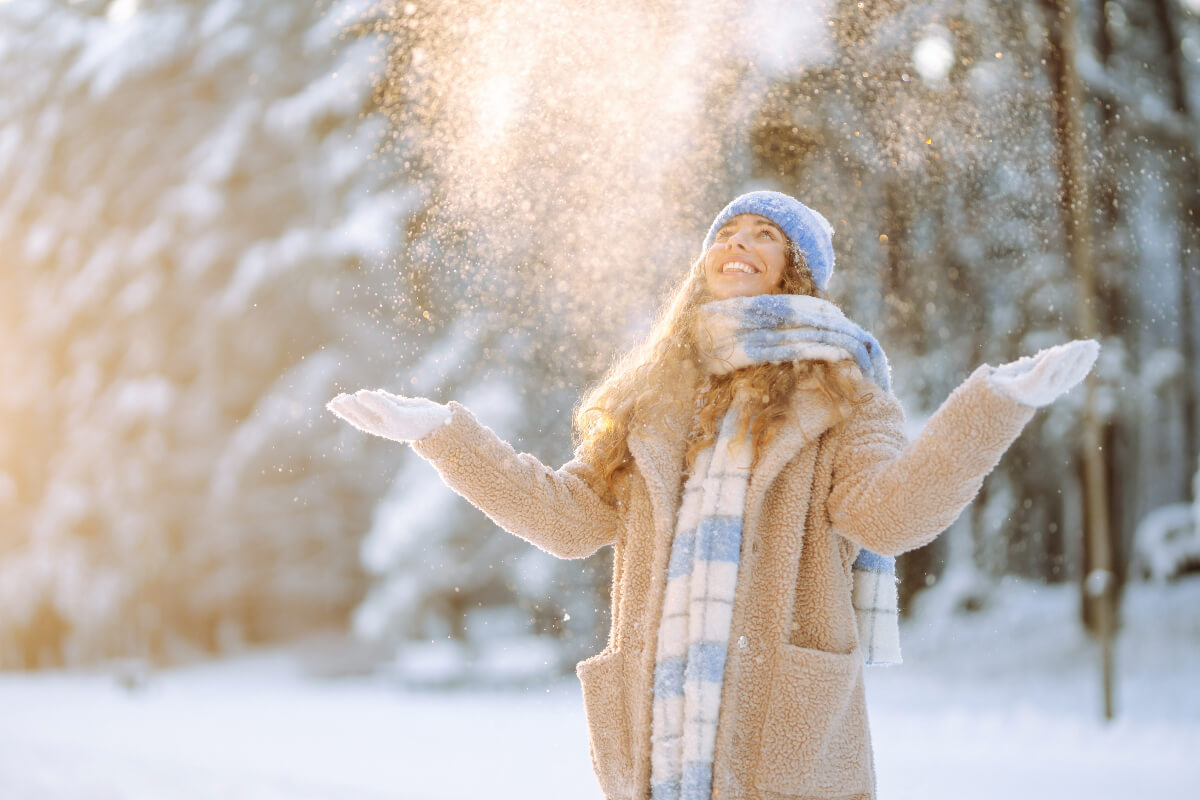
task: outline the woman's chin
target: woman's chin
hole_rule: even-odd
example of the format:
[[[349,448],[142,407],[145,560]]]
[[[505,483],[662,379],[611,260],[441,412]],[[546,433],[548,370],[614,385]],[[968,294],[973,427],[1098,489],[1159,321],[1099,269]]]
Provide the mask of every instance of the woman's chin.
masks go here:
[[[719,300],[729,299],[735,297],[747,297],[756,296],[760,294],[769,293],[769,291],[760,287],[744,286],[735,286],[731,287],[721,287],[716,290],[711,290],[707,293],[714,299]]]

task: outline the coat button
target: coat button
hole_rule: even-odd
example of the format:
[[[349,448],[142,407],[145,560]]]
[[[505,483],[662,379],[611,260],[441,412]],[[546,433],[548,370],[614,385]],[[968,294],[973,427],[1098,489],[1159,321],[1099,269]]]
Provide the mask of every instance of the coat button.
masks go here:
[[[746,636],[742,634],[737,641],[737,645],[739,649],[744,650],[748,649],[748,640]]]

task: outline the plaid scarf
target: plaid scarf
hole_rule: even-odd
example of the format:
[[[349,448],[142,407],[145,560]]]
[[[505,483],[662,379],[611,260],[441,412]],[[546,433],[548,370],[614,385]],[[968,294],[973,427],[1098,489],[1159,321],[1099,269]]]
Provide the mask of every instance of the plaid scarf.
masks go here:
[[[657,644],[652,716],[651,787],[653,800],[706,800],[710,799],[716,732],[739,562],[746,491],[749,481],[752,446],[747,434],[732,447],[744,401],[739,394],[723,417],[714,444],[699,454],[684,487],[673,539]],[[700,307],[701,338],[712,337],[706,367],[714,376],[755,364],[805,359],[838,360],[853,358],[866,375],[887,391],[890,385],[886,356],[872,336],[849,320],[832,304],[814,297],[791,295],[761,295],[712,302]],[[853,598],[860,643],[867,664],[900,663],[894,559],[861,550],[854,564]],[[697,410],[704,401],[703,391],[697,398]]]

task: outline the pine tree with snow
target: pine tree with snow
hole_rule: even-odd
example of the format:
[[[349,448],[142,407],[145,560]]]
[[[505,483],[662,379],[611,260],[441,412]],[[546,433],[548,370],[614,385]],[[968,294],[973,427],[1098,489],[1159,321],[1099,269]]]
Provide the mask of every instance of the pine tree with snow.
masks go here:
[[[0,3],[0,79],[6,87],[0,107],[0,253],[0,530],[0,667],[78,663],[116,655],[168,658],[188,650],[285,635],[320,624],[342,623],[364,586],[356,549],[372,497],[382,490],[394,458],[381,448],[360,449],[325,416],[320,401],[342,381],[385,380],[393,375],[391,332],[378,316],[383,264],[424,200],[393,164],[375,158],[387,125],[371,112],[385,47],[364,21],[364,5],[259,1],[152,2]]]

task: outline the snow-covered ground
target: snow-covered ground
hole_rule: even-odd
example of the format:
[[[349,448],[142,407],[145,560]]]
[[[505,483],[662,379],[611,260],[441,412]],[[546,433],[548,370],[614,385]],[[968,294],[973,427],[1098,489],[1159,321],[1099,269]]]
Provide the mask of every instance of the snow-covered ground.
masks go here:
[[[590,771],[581,703],[573,678],[519,690],[428,693],[399,690],[376,678],[318,679],[308,675],[295,649],[279,649],[154,675],[143,690],[126,691],[110,675],[91,672],[0,676],[0,797],[5,800],[246,798],[250,800],[553,798],[600,798]],[[881,798],[1090,798],[1195,798],[1200,766],[1200,577],[1164,586],[1132,585],[1126,595],[1118,651],[1117,720],[1101,722],[1095,648],[1078,630],[1075,587],[1047,587],[1021,582],[1005,583],[985,610],[965,616],[937,612],[938,595],[928,594],[917,619],[904,628],[905,666],[868,669],[868,688]]]

